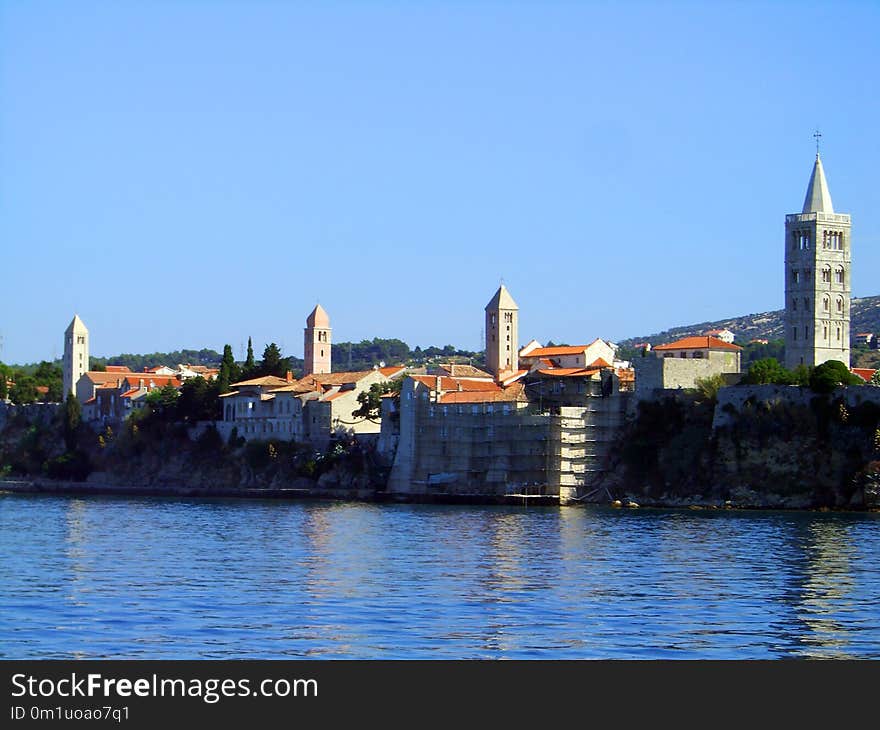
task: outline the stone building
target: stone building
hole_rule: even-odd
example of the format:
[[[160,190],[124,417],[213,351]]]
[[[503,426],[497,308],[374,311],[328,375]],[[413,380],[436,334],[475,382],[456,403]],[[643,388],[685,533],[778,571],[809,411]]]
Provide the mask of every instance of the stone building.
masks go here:
[[[710,336],[685,337],[675,342],[655,346],[652,351],[653,355],[635,359],[635,389],[640,399],[651,398],[655,390],[686,388],[696,388],[698,379],[720,374],[732,383],[739,380],[741,371],[741,347]]]
[[[849,367],[850,361],[851,251],[851,215],[835,213],[818,150],[801,213],[785,215],[785,340],[786,366],[793,369],[799,365],[814,366],[829,360],[839,360]]]
[[[66,400],[67,394],[75,393],[77,381],[89,370],[89,331],[76,313],[73,319],[65,332],[64,339],[64,351],[62,363],[62,375],[63,385],[62,398]]]
[[[304,333],[304,375],[331,373],[331,351],[332,341],[329,315],[319,303],[307,318]]]
[[[494,378],[478,371],[451,375],[410,375],[403,384],[398,405],[389,397],[383,404],[383,416],[380,443],[383,453],[397,444],[388,489],[397,493],[484,495],[537,494],[559,496],[561,502],[582,496],[596,489],[608,464],[608,449],[626,415],[629,395],[622,392],[613,360],[613,348],[581,346],[554,353],[556,360],[538,355],[530,359],[531,369],[520,369],[516,344],[518,308],[503,285],[486,308],[486,338],[487,366]],[[539,349],[538,343],[531,343],[530,351]]]
[[[506,287],[502,284],[485,308],[486,366],[490,373],[496,377],[503,373],[518,372],[518,317],[519,309]]]

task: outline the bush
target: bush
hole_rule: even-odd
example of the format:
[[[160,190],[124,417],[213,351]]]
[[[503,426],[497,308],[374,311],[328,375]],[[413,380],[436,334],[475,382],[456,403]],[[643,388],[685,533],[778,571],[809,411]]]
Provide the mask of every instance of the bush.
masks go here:
[[[835,360],[829,360],[814,368],[809,379],[809,386],[816,393],[830,393],[837,387],[841,385],[860,385],[864,383],[862,379],[850,372],[843,362]]]

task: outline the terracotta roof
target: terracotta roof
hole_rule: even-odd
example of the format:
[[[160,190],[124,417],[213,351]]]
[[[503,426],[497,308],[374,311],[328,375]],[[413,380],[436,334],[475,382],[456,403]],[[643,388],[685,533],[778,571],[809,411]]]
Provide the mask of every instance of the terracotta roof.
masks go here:
[[[532,350],[522,357],[529,358],[536,357],[540,358],[567,355],[581,354],[590,346],[586,345],[581,345],[577,346],[560,346],[536,348]]]
[[[655,346],[653,350],[661,350],[705,349],[739,351],[743,349],[739,346],[724,342],[716,338],[707,336],[695,336],[681,339],[674,342]]]
[[[134,395],[140,392],[142,390],[139,388],[134,388],[127,391],[119,396],[122,398],[129,398]]]
[[[341,390],[326,396],[323,400],[327,401],[331,401],[348,394],[351,394],[355,391],[351,390]]]
[[[616,374],[617,374],[620,381],[626,382],[635,380],[635,371],[632,369],[621,368],[616,370]]]
[[[437,368],[445,371],[451,377],[459,377],[482,378],[494,379],[491,374],[474,366],[467,364],[439,364]]]
[[[237,382],[230,385],[230,387],[257,386],[282,386],[288,384],[286,379],[273,376],[263,376],[263,377]]]
[[[407,369],[403,366],[389,366],[387,367],[382,367],[378,369],[380,373],[387,377],[391,377]]]
[[[486,391],[497,391],[502,389],[493,381],[461,379],[447,377],[425,375],[409,376],[418,382],[427,386],[433,390],[436,386],[437,377],[439,377],[441,382],[441,390],[446,391],[465,391],[469,392]]]
[[[133,372],[127,366],[115,365],[106,365],[106,371],[109,373],[128,373]]]
[[[542,375],[550,377],[586,377],[594,375],[599,372],[598,368],[591,369],[587,368],[550,368],[548,369],[539,369],[536,372]]]
[[[586,367],[597,368],[603,368],[612,367],[609,363],[602,358],[598,358]]]
[[[293,382],[277,388],[272,388],[271,393],[283,393],[287,392],[294,393],[305,393],[314,391],[314,387],[300,382]]]
[[[851,371],[852,372],[860,377],[867,382],[871,382],[870,381],[876,371],[875,369],[861,368],[852,368]]]
[[[92,404],[96,402],[96,398],[95,395],[84,402],[83,405]]]
[[[371,370],[359,371],[313,374],[307,375],[300,379],[298,383],[314,387],[315,383],[322,386],[335,385],[341,385],[349,383],[355,383],[377,371]],[[281,384],[287,384],[286,381]]]
[[[506,388],[500,388],[494,391],[473,391],[469,392],[465,391],[460,392],[456,391],[443,394],[440,399],[440,404],[459,403],[513,402],[521,400],[525,400],[524,391],[524,383],[517,382]]]
[[[131,386],[135,384],[139,384],[143,380],[145,388],[151,384],[157,387],[169,385],[181,385],[182,381],[176,376],[160,376],[142,373],[134,373],[122,379],[122,383],[127,383]]]

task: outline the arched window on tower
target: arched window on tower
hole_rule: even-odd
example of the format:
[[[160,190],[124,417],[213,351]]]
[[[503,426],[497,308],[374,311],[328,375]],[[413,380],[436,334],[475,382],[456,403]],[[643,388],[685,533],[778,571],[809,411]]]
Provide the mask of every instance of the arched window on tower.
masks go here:
[[[792,282],[796,284],[800,282],[800,273],[798,269],[793,269],[791,273],[792,273]]]
[[[836,308],[838,313],[842,314],[844,310],[844,303],[843,298],[839,297],[838,297],[836,301]]]
[[[831,283],[831,271],[830,266],[825,266],[822,270],[822,282],[827,283]]]
[[[827,296],[823,298],[823,311],[828,312],[829,310],[829,299]]]
[[[845,279],[843,267],[837,267],[835,271],[835,279],[836,283],[843,284]]]

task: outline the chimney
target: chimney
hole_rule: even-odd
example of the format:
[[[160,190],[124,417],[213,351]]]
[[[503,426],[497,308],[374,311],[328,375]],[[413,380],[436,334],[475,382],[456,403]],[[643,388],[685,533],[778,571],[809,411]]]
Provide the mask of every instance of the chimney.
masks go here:
[[[285,377],[286,381],[286,382],[291,383],[293,382],[293,376],[292,371],[288,370],[287,369]]]

